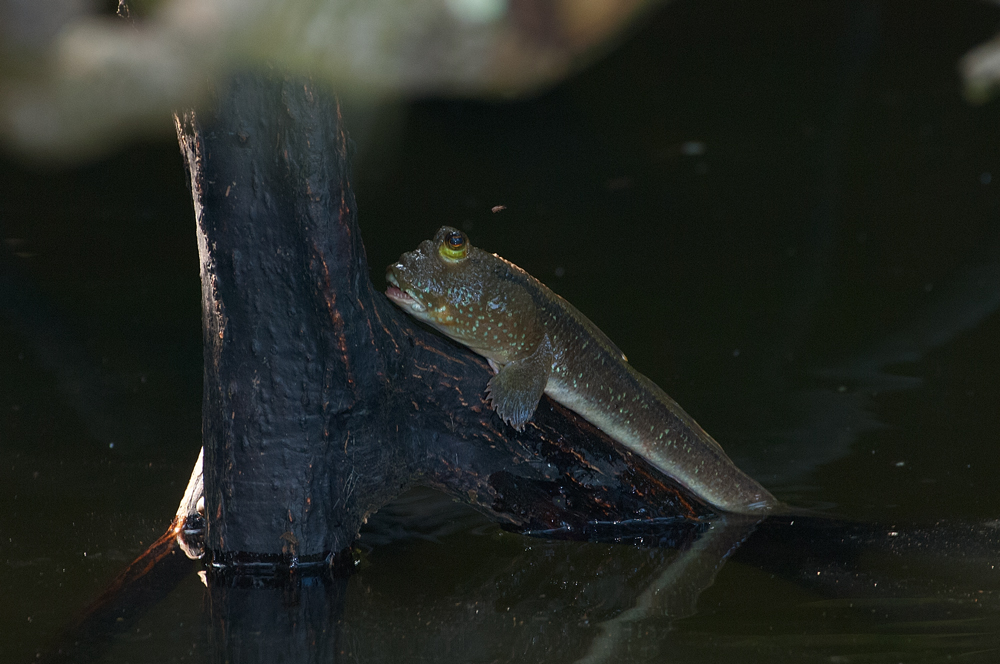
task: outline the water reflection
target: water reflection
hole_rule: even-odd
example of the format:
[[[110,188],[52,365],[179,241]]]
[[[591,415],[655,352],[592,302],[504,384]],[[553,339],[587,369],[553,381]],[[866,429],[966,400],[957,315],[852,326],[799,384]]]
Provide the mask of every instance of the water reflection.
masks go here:
[[[212,584],[209,594],[209,619],[211,623],[211,649],[213,662],[260,663],[296,662],[302,664],[337,661],[340,651],[337,622],[343,614],[344,598],[347,580],[343,578],[290,577],[264,587],[247,584]]]
[[[118,637],[101,661],[143,661],[157,651],[163,661],[266,662],[490,661],[495,662],[756,661],[782,662],[826,661],[863,656],[866,661],[920,661],[960,651],[973,661],[990,661],[1000,645],[1000,572],[994,563],[1000,532],[998,523],[914,527],[848,523],[804,515],[770,519],[758,524],[745,520],[716,520],[693,544],[681,550],[637,546],[631,543],[586,543],[537,538],[501,531],[440,494],[417,490],[380,524],[375,519],[368,534],[379,544],[361,554],[362,566],[351,576],[317,578],[292,575],[265,583],[191,576],[135,628]],[[440,509],[459,517],[465,528],[458,531],[435,518],[424,521],[413,517]],[[414,536],[403,535],[398,527],[406,523]]]
[[[616,544],[579,543],[535,539],[491,529],[473,538],[478,545],[470,558],[467,546],[449,548],[451,537],[432,545],[433,538],[405,540],[371,552],[372,568],[381,571],[370,575],[363,571],[351,578],[288,577],[261,585],[248,580],[208,580],[214,661],[244,662],[389,661],[402,657],[408,661],[575,661],[593,663],[615,661],[628,649],[636,628],[652,620],[662,628],[695,613],[699,595],[711,585],[721,566],[756,524],[749,518],[718,519],[683,551]],[[441,504],[439,499],[422,492],[424,505]],[[668,646],[661,641],[644,645],[650,651]]]
[[[677,555],[644,590],[636,599],[632,607],[598,625],[599,632],[593,639],[585,656],[577,661],[587,664],[597,664],[617,660],[628,648],[634,625],[652,619],[664,619],[671,621],[696,614],[698,597],[714,582],[717,574],[727,559],[753,530],[759,520],[737,515],[729,515],[718,519],[686,550]]]
[[[997,9],[986,4],[881,4],[874,51],[860,69],[839,64],[851,13],[868,13],[861,3],[782,3],[769,14],[755,4],[674,3],[647,33],[585,76],[529,104],[424,103],[409,107],[399,140],[359,169],[358,190],[366,248],[373,265],[385,265],[443,222],[472,227],[480,243],[522,264],[580,307],[724,443],[737,462],[791,502],[839,506],[886,522],[900,514],[940,526],[920,529],[899,523],[868,531],[764,523],[732,554],[692,605],[679,590],[660,605],[659,581],[670,587],[682,553],[653,547],[543,540],[503,532],[447,498],[410,495],[379,513],[362,535],[363,564],[321,612],[311,601],[332,590],[302,588],[321,626],[313,629],[331,660],[568,661],[597,655],[618,661],[797,662],[996,661],[1000,626],[1000,584],[996,577],[996,447],[998,388],[997,107],[970,109],[958,98],[956,59],[993,30]],[[137,149],[72,174],[30,173],[4,165],[0,297],[0,592],[0,661],[31,661],[111,579],[162,532],[179,499],[199,446],[201,363],[197,271],[190,203],[175,143]],[[215,629],[224,601],[192,574],[99,656],[105,661],[211,661],[228,655],[225,638],[242,624],[241,658],[269,629],[234,611],[228,633]],[[829,270],[812,291],[812,326],[786,344],[784,322],[796,318],[789,290],[815,257]],[[828,145],[842,81],[851,81],[857,112],[839,117],[841,147]],[[667,157],[666,147],[700,140],[698,155]],[[834,238],[808,253],[803,237]],[[282,590],[273,602],[297,612]],[[829,225],[811,227],[814,208]]]

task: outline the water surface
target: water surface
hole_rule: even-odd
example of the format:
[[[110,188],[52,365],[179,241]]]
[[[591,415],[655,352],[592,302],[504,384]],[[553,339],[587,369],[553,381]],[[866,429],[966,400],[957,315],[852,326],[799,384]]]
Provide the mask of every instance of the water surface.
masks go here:
[[[352,661],[865,661],[995,661],[998,645],[998,584],[985,533],[1000,510],[996,479],[1000,357],[1000,114],[996,103],[971,108],[962,100],[955,62],[999,24],[995,8],[973,3],[794,3],[676,2],[590,70],[533,100],[505,103],[430,100],[372,108],[349,101],[345,118],[358,146],[354,172],[362,230],[376,283],[385,265],[446,223],[466,229],[473,242],[518,263],[578,306],[724,445],[736,462],[788,503],[920,535],[898,556],[875,548],[867,560],[807,562],[780,572],[739,551],[706,588],[684,590],[670,575],[679,552],[626,545],[549,541],[500,531],[473,512],[433,494],[417,491],[375,517],[362,537],[363,568],[333,591],[341,608],[320,659]],[[183,166],[174,143],[136,145],[101,162],[55,173],[5,161],[0,186],[0,532],[0,661],[28,662],[169,522],[200,444],[201,356],[197,254]],[[105,661],[211,661],[222,646],[211,594],[194,575],[102,655]],[[650,600],[661,583],[676,602]],[[804,577],[841,574],[827,585]]]

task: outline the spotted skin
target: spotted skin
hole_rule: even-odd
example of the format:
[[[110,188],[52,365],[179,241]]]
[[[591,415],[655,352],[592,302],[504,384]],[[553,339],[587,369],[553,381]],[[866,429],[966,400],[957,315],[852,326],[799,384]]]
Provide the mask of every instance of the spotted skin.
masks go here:
[[[519,267],[500,257],[472,246],[464,234],[448,226],[387,268],[388,297],[403,310],[486,358],[497,373],[488,384],[488,398],[499,416],[518,431],[531,418],[543,393],[575,412],[719,510],[740,513],[759,513],[775,508],[779,503],[767,490],[736,467],[719,445],[655,383],[631,367],[623,353],[585,315]]]

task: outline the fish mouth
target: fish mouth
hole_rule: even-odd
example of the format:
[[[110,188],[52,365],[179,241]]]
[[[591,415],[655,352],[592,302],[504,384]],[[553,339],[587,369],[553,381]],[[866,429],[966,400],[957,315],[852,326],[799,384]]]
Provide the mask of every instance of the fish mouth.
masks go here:
[[[386,273],[386,279],[389,284],[386,293],[388,298],[403,309],[408,309],[416,313],[422,313],[426,311],[426,307],[420,303],[416,296],[414,291],[410,288],[403,288],[400,284],[391,266]]]

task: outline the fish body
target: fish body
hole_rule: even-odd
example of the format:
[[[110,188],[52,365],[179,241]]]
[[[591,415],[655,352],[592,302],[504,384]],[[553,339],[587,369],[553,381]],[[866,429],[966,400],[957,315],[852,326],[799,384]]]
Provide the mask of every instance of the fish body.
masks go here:
[[[472,246],[463,232],[444,226],[430,239],[387,268],[388,297],[405,311],[486,358],[497,373],[488,383],[488,398],[499,416],[518,431],[531,418],[543,393],[566,406],[716,508],[736,513],[761,513],[779,505],[767,490],[736,467],[719,445],[657,385],[633,368],[613,342],[582,313],[525,271],[505,259]]]

